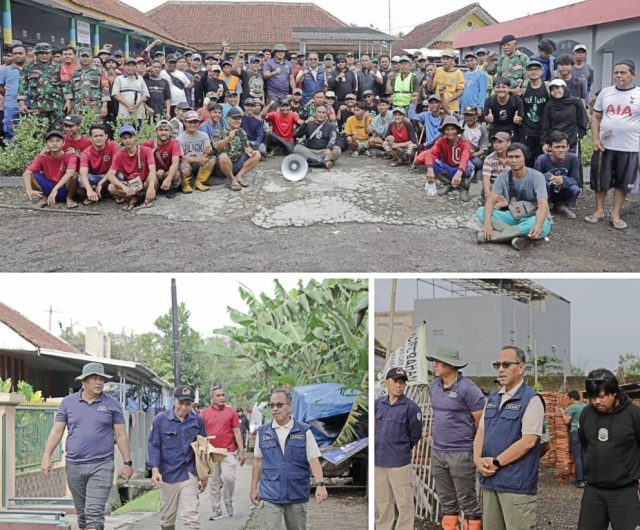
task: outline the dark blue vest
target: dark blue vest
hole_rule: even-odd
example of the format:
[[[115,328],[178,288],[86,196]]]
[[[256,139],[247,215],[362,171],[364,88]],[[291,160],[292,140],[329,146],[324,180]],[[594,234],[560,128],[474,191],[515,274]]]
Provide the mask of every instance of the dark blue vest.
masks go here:
[[[325,71],[321,69],[318,69],[317,79],[314,79],[312,75],[305,76],[301,82],[301,87],[303,91],[303,97],[301,102],[303,105],[310,101],[313,97],[314,93],[320,90],[324,89],[326,82],[325,75]]]
[[[261,426],[258,431],[259,446],[263,456],[262,467],[259,482],[259,498],[275,504],[283,504],[308,502],[310,494],[310,468],[306,454],[306,433],[311,427],[307,424],[294,420],[294,424],[287,436],[284,455],[278,441],[277,435],[270,422]]]
[[[523,415],[531,398],[539,395],[523,383],[514,396],[500,409],[501,396],[496,390],[490,394],[485,411],[484,438],[482,456],[496,457],[516,441],[522,438],[521,429]],[[496,491],[536,495],[538,479],[538,470],[540,455],[540,439],[535,446],[521,458],[499,469],[493,476],[487,477],[480,476],[480,482],[483,488]]]

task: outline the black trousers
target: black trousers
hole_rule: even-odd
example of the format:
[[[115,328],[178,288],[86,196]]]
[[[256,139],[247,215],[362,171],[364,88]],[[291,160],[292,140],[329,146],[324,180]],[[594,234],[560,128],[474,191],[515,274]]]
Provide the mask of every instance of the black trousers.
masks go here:
[[[578,530],[607,530],[610,523],[613,530],[635,530],[640,524],[640,491],[637,483],[623,488],[609,490],[595,487],[587,484],[582,499]]]
[[[267,148],[271,148],[275,146],[281,147],[287,155],[292,154],[294,150],[295,146],[295,141],[288,141],[279,136],[272,132],[267,132],[265,139],[265,144]]]

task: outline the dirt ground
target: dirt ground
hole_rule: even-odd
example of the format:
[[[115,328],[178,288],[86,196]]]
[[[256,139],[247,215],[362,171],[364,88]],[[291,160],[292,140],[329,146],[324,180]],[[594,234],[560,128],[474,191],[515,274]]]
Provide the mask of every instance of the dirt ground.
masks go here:
[[[315,501],[310,501],[307,522],[308,527],[320,530],[366,530],[368,526],[368,501],[362,490],[353,491],[329,489],[329,496],[326,501],[319,505]]]
[[[582,490],[570,485],[561,486],[556,481],[550,468],[543,467],[540,473],[537,500],[537,529],[542,530],[574,530],[578,523]],[[440,524],[436,524],[416,518],[415,530],[441,530]]]
[[[592,212],[593,195],[587,188],[576,211],[579,220],[555,219],[550,240],[519,252],[506,245],[477,245],[472,227],[478,203],[425,197],[423,173],[410,173],[406,168],[390,169],[386,161],[343,157],[330,174],[319,168],[299,183],[292,184],[280,177],[280,157],[261,164],[248,178],[252,186],[236,194],[218,185],[207,193],[181,194],[171,201],[161,196],[153,210],[125,213],[110,198],[95,206],[80,206],[79,210],[97,212],[101,215],[81,215],[66,212],[63,204],[52,208],[63,213],[1,208],[28,206],[23,188],[0,187],[0,271],[27,272],[146,272],[169,271],[198,272],[603,272],[637,272],[640,256],[640,198],[630,197],[622,214],[630,227],[623,231],[614,230],[607,220],[591,226],[580,219]],[[477,197],[481,188],[475,184],[471,196]]]

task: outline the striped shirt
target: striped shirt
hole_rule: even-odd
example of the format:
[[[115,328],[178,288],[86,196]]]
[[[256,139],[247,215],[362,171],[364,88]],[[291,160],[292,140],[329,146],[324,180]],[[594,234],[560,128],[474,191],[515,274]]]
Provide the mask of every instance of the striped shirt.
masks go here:
[[[136,74],[135,78],[131,79],[125,75],[118,76],[114,82],[111,95],[121,95],[126,101],[132,105],[139,101],[142,96],[149,98],[149,93],[148,88],[142,77]],[[130,113],[123,104],[119,104],[118,113],[118,118],[131,118]],[[144,119],[145,115],[144,105],[140,105],[137,110],[136,115],[137,119]]]

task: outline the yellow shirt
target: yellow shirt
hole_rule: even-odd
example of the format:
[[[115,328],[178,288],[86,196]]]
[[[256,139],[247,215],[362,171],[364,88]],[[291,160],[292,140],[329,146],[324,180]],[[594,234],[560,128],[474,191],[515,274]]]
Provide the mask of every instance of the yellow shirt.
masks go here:
[[[464,77],[462,72],[458,69],[452,72],[447,72],[440,66],[437,70],[435,78],[436,84],[435,92],[440,95],[439,88],[444,85],[446,88],[444,95],[447,99],[453,96],[458,91],[464,88]],[[456,99],[448,104],[451,111],[455,112],[459,111],[459,99]]]
[[[347,119],[345,126],[345,134],[353,134],[353,139],[360,141],[366,141],[369,137],[365,130],[365,119],[359,120],[354,116],[352,116]],[[370,126],[372,121],[371,117],[368,117],[366,125]]]

